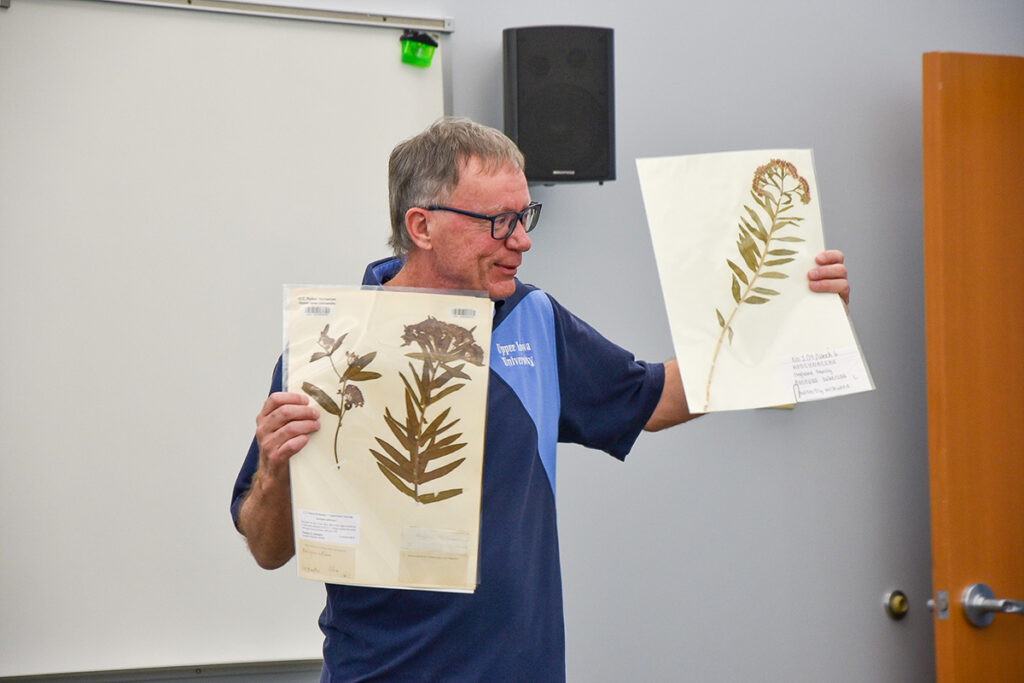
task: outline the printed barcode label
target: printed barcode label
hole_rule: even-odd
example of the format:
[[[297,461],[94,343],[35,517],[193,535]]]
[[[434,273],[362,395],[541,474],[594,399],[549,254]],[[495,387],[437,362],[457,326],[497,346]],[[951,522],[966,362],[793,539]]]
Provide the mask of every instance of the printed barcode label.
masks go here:
[[[468,308],[453,308],[451,311],[452,316],[458,318],[475,318],[477,313],[476,309]]]
[[[333,307],[320,305],[309,305],[302,307],[303,316],[312,317],[322,317],[331,315],[333,311]]]

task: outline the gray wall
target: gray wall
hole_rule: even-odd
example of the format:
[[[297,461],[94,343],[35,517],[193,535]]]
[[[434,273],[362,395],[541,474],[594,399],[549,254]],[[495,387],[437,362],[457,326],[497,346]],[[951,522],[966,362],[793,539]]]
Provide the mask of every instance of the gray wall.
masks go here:
[[[682,2],[622,1],[481,3],[477,0],[398,0],[388,3],[324,0],[331,7],[455,18],[455,33],[441,45],[450,74],[449,111],[495,125],[502,125],[501,28],[562,22],[615,28],[618,180],[607,184],[532,188],[546,208],[522,273],[613,339],[647,360],[669,357],[671,345],[633,162],[638,157],[768,147],[813,147],[828,245],[845,250],[853,281],[852,318],[878,387],[875,392],[777,411],[716,414],[668,432],[643,436],[625,464],[571,446],[561,449],[558,495],[565,589],[569,679],[576,681],[924,681],[933,680],[931,621],[925,606],[930,590],[928,496],[921,246],[920,54],[930,50],[1024,54],[1024,4],[1005,0],[869,0],[861,2]],[[911,613],[899,624],[884,616],[881,597],[895,587],[910,596]]]
[[[665,433],[644,436],[624,464],[582,449],[562,448],[558,491],[566,607],[569,678],[576,681],[926,681],[934,679],[931,621],[925,603],[931,593],[921,247],[921,54],[934,50],[1024,54],[1024,4],[1002,0],[943,2],[912,0],[852,2],[618,2],[557,3],[528,1],[482,9],[471,1],[438,4],[457,21],[448,49],[453,112],[501,125],[500,30],[509,26],[568,23],[610,26],[615,29],[618,181],[601,186],[533,188],[546,210],[521,276],[544,287],[566,305],[643,359],[668,357],[671,347],[633,160],[638,157],[769,147],[813,147],[827,244],[845,251],[853,280],[852,318],[878,387],[873,393],[800,406],[792,412],[764,411],[712,415]],[[911,614],[901,622],[889,621],[881,606],[884,593],[899,587],[911,597]]]

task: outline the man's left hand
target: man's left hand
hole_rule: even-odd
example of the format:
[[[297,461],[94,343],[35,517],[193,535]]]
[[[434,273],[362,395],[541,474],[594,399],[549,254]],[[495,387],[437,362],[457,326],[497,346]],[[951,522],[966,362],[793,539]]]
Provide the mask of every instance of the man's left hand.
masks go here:
[[[815,257],[816,266],[808,272],[809,286],[813,292],[838,293],[843,301],[844,307],[848,310],[850,298],[850,287],[847,277],[847,270],[844,264],[844,256],[842,252],[837,250],[826,250]]]

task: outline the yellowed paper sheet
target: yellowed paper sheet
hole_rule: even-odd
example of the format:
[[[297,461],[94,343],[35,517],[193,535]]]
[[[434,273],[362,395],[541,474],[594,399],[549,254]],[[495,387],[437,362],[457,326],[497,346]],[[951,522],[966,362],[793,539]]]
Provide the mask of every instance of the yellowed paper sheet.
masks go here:
[[[690,410],[704,412],[778,406],[871,390],[874,386],[839,295],[811,293],[806,278],[816,255],[824,249],[818,190],[810,150],[763,150],[642,159],[636,161],[674,345]]]
[[[368,289],[290,286],[285,288],[286,382],[287,390],[306,394],[321,410],[321,428],[290,464],[294,525],[299,576],[305,578],[343,584],[470,592],[476,589],[480,502],[492,305],[485,296]]]

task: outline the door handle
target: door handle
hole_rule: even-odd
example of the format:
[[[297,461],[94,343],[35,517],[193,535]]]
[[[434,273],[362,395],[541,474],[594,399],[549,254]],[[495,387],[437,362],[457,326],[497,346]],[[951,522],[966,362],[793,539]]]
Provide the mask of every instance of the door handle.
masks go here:
[[[993,620],[996,612],[1024,615],[1024,601],[1004,599],[997,599],[992,591],[986,584],[976,583],[967,587],[962,594],[961,603],[965,616],[970,623],[979,628],[987,627]]]

